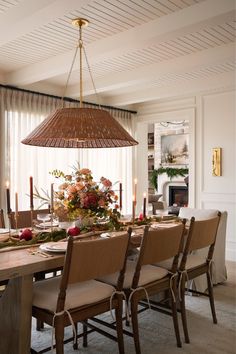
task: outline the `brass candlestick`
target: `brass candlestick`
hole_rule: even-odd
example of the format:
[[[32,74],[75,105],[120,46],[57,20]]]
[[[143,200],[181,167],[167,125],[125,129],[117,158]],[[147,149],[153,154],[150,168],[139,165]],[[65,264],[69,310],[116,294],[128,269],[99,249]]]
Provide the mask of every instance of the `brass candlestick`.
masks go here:
[[[51,233],[53,230],[53,222],[54,208],[52,207],[50,207],[51,221]]]
[[[14,215],[15,221],[15,228],[17,232],[18,229],[18,219],[19,215],[18,212],[15,212],[15,217]]]

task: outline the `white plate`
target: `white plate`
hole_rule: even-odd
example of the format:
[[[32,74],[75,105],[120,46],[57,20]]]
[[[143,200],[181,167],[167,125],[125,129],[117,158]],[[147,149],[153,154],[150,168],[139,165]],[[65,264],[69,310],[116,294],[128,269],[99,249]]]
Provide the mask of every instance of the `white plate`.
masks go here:
[[[0,228],[0,234],[4,234],[9,233],[9,230],[4,228]]]
[[[0,234],[5,234],[9,233],[9,229],[5,228],[0,228]],[[11,229],[10,232],[12,233],[17,231],[15,229]]]
[[[173,227],[177,225],[177,223],[162,223],[164,224],[160,223],[156,223],[154,224],[155,223],[151,224],[151,228],[155,229],[162,228],[168,228]]]
[[[67,242],[48,242],[50,243],[45,243],[40,245],[39,248],[44,251],[57,252],[66,252],[67,246]]]
[[[51,222],[45,222],[44,224],[42,223],[34,225],[38,228],[40,228],[45,229],[43,228],[57,227],[58,225],[58,223],[57,222],[53,222],[51,225]]]
[[[104,238],[109,238],[111,235],[108,233],[103,233],[99,235],[101,236],[99,237]]]

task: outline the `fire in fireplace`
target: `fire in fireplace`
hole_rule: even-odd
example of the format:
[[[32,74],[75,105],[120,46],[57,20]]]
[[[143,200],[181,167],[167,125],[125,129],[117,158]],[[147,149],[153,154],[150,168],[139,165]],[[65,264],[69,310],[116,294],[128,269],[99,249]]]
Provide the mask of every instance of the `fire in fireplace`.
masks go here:
[[[186,186],[169,186],[169,206],[173,206],[174,205],[180,207],[187,206],[188,204],[188,187]]]

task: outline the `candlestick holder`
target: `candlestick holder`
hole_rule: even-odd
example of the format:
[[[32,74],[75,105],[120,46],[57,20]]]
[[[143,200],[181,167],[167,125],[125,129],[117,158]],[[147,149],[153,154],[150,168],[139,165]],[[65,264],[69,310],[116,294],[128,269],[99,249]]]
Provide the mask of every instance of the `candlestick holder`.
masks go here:
[[[14,218],[15,220],[15,228],[17,232],[18,229],[18,219],[19,215],[18,212],[15,212]]]
[[[11,237],[11,226],[12,212],[10,208],[10,211],[8,213],[8,223],[9,229],[8,227],[9,237],[9,241]]]
[[[33,228],[33,217],[34,207],[32,206],[31,205],[30,210],[31,224],[31,228]]]
[[[133,225],[135,221],[135,213],[136,203],[137,202],[133,201],[132,210],[132,221]]]
[[[54,208],[52,207],[50,207],[50,214],[51,218],[50,216],[51,222],[51,233],[53,230],[53,223],[54,217],[53,219],[54,213]]]

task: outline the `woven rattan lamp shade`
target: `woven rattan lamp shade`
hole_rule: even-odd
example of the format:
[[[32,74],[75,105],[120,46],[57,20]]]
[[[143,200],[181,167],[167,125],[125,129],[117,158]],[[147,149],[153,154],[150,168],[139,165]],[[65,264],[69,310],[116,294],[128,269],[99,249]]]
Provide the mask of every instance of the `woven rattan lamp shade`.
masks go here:
[[[50,115],[25,138],[22,142],[23,144],[48,147],[75,148],[106,148],[132,146],[138,144],[118,122],[106,111],[101,109],[87,108],[62,108],[57,110]]]

